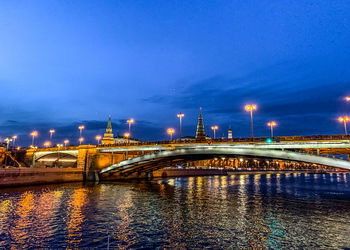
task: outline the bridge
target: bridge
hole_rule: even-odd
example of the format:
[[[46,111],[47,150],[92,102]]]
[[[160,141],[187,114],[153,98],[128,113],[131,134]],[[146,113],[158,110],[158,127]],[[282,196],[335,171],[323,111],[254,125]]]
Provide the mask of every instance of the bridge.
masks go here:
[[[56,166],[63,165],[72,166],[96,174],[105,179],[122,178],[137,178],[144,177],[156,170],[169,166],[182,165],[189,161],[193,161],[211,159],[215,157],[233,157],[237,158],[242,157],[270,159],[317,164],[337,168],[346,169],[350,170],[350,161],[334,158],[333,155],[350,155],[350,136],[329,136],[319,137],[317,138],[304,137],[300,138],[292,137],[276,138],[278,142],[266,143],[266,138],[262,139],[257,138],[252,142],[247,138],[243,140],[239,138],[235,140],[212,140],[208,143],[189,143],[171,142],[167,141],[163,142],[147,142],[136,144],[110,145],[97,146],[89,145],[84,145],[76,147],[70,147],[39,149],[31,149],[27,151],[27,157],[33,168],[49,162],[56,162]]]

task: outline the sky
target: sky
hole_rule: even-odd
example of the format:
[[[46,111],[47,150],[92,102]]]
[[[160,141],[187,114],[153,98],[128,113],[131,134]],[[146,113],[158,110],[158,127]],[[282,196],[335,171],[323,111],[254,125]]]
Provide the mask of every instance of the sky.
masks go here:
[[[31,143],[30,131],[36,130],[40,133],[36,140],[39,145],[49,139],[49,129],[55,129],[54,141],[60,143],[67,138],[75,145],[79,136],[78,126],[84,124],[86,128],[82,133],[86,143],[95,143],[95,135],[104,133],[109,114],[112,118],[113,133],[122,134],[128,130],[127,119],[134,118],[136,123],[132,125],[132,136],[142,140],[158,140],[167,139],[166,128],[173,127],[179,133],[179,122],[176,113],[183,112],[183,136],[195,136],[199,107],[203,108],[204,126],[208,135],[212,136],[211,125],[218,125],[217,136],[227,136],[228,127],[232,128],[234,137],[250,137],[250,116],[244,109],[244,104],[253,103],[258,107],[254,115],[254,136],[269,136],[268,121],[276,120],[275,135],[297,135],[340,134],[344,133],[343,125],[336,119],[342,115],[350,114],[350,103],[344,102],[344,97],[350,94],[350,0],[286,0],[274,1],[268,0],[154,1],[48,0],[36,1],[0,1],[0,138],[18,134],[18,145],[27,146]]]

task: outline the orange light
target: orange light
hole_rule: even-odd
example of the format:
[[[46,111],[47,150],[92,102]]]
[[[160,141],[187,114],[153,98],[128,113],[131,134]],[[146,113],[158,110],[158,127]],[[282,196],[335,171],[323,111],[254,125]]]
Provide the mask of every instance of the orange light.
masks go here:
[[[348,96],[346,97],[345,98],[346,101],[350,101],[350,96]]]
[[[80,129],[78,130],[82,130],[86,128],[85,127],[84,125],[80,125],[78,128]]]
[[[69,140],[67,139],[65,140],[64,141],[64,146],[66,146],[69,142]]]
[[[347,116],[342,116],[344,117],[340,117],[337,119],[341,122],[346,122],[350,121],[350,118]]]
[[[22,148],[18,146],[16,149],[18,150],[16,151],[18,151]]]
[[[15,135],[12,137],[15,141],[17,138],[17,136]]]
[[[211,129],[213,130],[217,130],[218,128],[218,126],[216,125],[214,126],[212,126]]]
[[[277,123],[273,121],[272,121],[267,124],[267,125],[271,127],[273,127],[277,125]]]
[[[124,132],[124,137],[127,138],[131,137],[130,136],[130,134],[126,132],[125,134]]]
[[[179,113],[178,112],[177,117],[180,118],[184,117],[184,114],[183,113]]]
[[[30,135],[34,137],[38,135],[38,132],[37,131],[33,131]]]
[[[100,134],[99,136],[98,134],[96,137],[96,140],[100,140],[101,138]]]
[[[52,129],[48,131],[51,133],[51,134],[56,132],[54,131],[56,130]]]
[[[134,123],[134,119],[130,118],[132,119],[128,119],[127,122],[127,123],[131,124]]]
[[[79,140],[80,145],[84,140],[84,138],[80,137]]]
[[[245,105],[245,110],[248,111],[252,111],[257,109],[257,106],[254,104],[248,104],[250,105]]]
[[[50,147],[51,143],[50,141],[46,141],[44,144],[45,147]]]
[[[167,133],[171,135],[175,133],[175,130],[173,128],[169,128],[167,131]]]

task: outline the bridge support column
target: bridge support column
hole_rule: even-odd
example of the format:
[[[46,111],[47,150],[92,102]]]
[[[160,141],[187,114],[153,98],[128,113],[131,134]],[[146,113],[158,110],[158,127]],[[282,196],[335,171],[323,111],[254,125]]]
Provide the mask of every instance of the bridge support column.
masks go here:
[[[97,149],[93,146],[89,147],[85,146],[81,146],[78,150],[77,167],[83,169],[84,177],[83,176],[84,181],[98,181],[98,169],[96,169],[96,165],[94,161],[96,157],[97,153]]]

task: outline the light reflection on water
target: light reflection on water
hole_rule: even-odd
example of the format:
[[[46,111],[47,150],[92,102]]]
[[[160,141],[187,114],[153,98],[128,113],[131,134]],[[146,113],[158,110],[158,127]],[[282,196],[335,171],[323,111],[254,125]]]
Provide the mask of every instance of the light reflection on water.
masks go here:
[[[0,248],[64,248],[68,249],[97,247],[102,248],[107,246],[107,238],[109,234],[111,247],[124,249],[133,248],[151,248],[155,247],[168,248],[201,248],[205,247],[226,248],[341,248],[350,247],[350,174],[340,173],[319,175],[309,174],[279,174],[220,176],[180,178],[147,182],[123,183],[108,183],[96,185],[71,184],[63,185],[54,185],[0,190]]]

